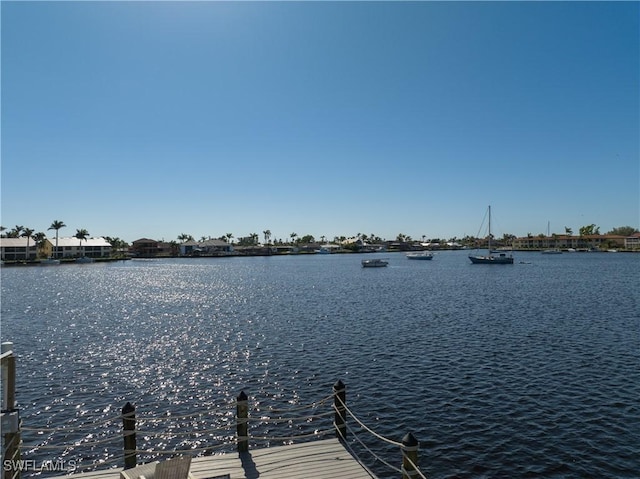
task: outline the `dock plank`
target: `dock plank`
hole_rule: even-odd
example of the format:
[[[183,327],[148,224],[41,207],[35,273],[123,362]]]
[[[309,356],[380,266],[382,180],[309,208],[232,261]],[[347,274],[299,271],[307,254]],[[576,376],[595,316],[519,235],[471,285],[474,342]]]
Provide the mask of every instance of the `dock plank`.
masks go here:
[[[244,453],[226,453],[203,457],[194,457],[191,463],[190,474],[196,479],[209,479],[229,475],[229,479],[334,479],[338,477],[342,479],[373,479],[377,477],[347,451],[338,439],[332,438],[291,445],[254,449]],[[75,479],[119,479],[120,468],[73,475]]]

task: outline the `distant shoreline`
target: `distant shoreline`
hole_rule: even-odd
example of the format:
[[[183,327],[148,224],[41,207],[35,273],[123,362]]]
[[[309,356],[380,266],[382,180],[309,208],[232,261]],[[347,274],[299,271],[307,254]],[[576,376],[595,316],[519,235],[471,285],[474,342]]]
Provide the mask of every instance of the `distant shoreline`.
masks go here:
[[[94,263],[105,263],[122,261],[141,260],[174,259],[190,259],[215,258],[258,257],[280,256],[323,255],[317,251],[279,252],[260,252],[254,251],[250,252],[237,252],[222,254],[182,255],[153,255],[104,258],[94,258]],[[49,266],[42,263],[42,260],[18,260],[14,261],[2,261],[2,267],[18,267]],[[597,253],[640,253],[640,250],[632,250],[618,249],[614,251],[602,250],[578,249],[574,251],[563,250],[562,254]],[[340,250],[329,254],[371,254],[377,251],[362,251]],[[505,251],[522,253],[524,252],[541,253],[545,249],[511,249]],[[428,251],[475,251],[475,249],[467,248],[441,248]],[[76,258],[60,259],[60,265],[76,264]],[[407,253],[408,251],[397,249],[391,249],[378,252],[382,253]]]

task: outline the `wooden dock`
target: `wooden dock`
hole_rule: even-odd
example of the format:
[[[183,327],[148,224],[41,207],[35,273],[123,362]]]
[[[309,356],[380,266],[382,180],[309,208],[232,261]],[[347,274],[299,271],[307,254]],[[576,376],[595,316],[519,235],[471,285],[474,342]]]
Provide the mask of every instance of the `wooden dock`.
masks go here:
[[[204,457],[194,457],[191,463],[190,475],[195,479],[336,479],[376,479],[375,475],[368,470],[358,459],[349,453],[338,439],[334,438],[297,444],[256,449],[245,452],[227,453]],[[119,479],[122,468],[73,474],[73,479]],[[61,476],[55,479],[69,479],[70,476]]]
[[[153,452],[147,449],[138,450],[136,438],[136,428],[135,406],[128,401],[122,409],[123,456],[113,458],[113,463],[121,463],[124,467],[85,472],[67,470],[67,474],[52,479],[115,479],[367,479],[378,479],[350,450],[341,440],[347,437],[347,414],[354,419],[362,431],[372,434],[379,440],[399,449],[398,462],[403,461],[400,469],[386,462],[381,461],[405,479],[417,477],[426,479],[417,466],[419,442],[409,431],[400,442],[385,438],[364,425],[346,406],[346,387],[340,379],[333,385],[333,394],[318,402],[288,410],[272,410],[278,416],[277,421],[305,421],[325,415],[316,413],[318,407],[333,398],[333,427],[336,437],[280,446],[249,449],[250,438],[249,427],[250,422],[248,397],[242,390],[236,400],[236,451],[201,457],[191,457],[192,450],[176,451],[174,457],[164,456],[165,452],[161,453],[162,461],[151,461],[146,464],[138,464],[138,454]],[[3,479],[21,479],[21,473],[37,467],[35,461],[20,456],[21,438],[21,429],[37,432],[40,428],[22,428],[15,399],[16,362],[11,343],[5,342],[0,349],[0,363],[2,371],[2,391],[3,463]],[[265,440],[294,440],[305,435],[283,438],[259,438]],[[72,445],[54,446],[73,449]],[[228,431],[229,427],[212,429]],[[69,429],[58,428],[68,434]],[[27,447],[38,449],[38,444]],[[58,429],[45,429],[55,433]],[[333,432],[329,428],[322,434]],[[103,444],[103,439],[94,444]]]

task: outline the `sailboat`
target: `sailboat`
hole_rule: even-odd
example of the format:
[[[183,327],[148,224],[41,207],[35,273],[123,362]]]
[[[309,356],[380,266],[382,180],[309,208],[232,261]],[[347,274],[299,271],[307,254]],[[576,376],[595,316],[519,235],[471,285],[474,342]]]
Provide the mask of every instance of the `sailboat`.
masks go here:
[[[472,264],[513,264],[514,262],[513,256],[511,254],[507,255],[506,253],[500,253],[496,256],[491,254],[491,242],[492,238],[491,231],[491,207],[489,204],[488,209],[488,254],[485,256],[473,255],[469,255],[469,259],[471,260]]]
[[[544,250],[540,252],[543,254],[561,254],[562,252],[559,248],[555,247],[553,248],[544,249]],[[551,237],[550,236],[550,222],[548,222],[547,233],[547,238]]]

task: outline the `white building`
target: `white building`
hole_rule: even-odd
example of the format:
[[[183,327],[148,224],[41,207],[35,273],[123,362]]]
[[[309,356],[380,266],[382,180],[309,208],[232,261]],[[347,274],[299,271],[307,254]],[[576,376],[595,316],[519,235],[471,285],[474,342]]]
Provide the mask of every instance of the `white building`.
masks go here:
[[[640,250],[640,233],[636,233],[631,236],[625,238],[625,249],[630,250]]]
[[[32,238],[23,237],[13,238],[4,238],[0,238],[0,255],[2,261],[27,260],[37,259],[37,248],[36,241]],[[27,243],[28,245],[28,254],[27,251]]]
[[[80,239],[73,237],[58,238],[58,246],[56,250],[56,238],[46,240],[51,244],[53,258],[66,258],[86,256],[93,258],[111,257],[112,246],[103,237],[90,238],[80,241]]]

